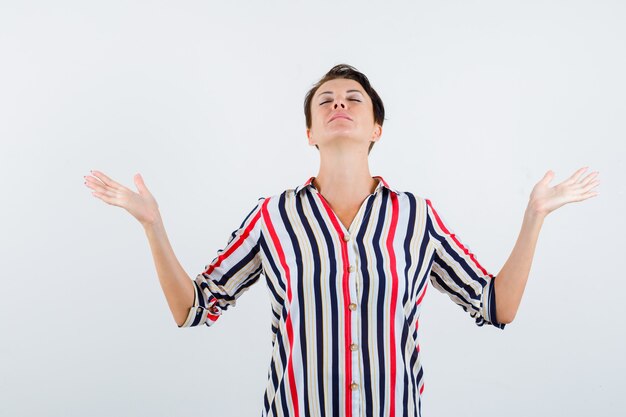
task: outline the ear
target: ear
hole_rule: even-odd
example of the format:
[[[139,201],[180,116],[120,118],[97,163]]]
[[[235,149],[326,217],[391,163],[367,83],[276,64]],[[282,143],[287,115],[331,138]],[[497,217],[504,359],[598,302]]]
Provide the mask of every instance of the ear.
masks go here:
[[[376,123],[375,125],[374,132],[373,130],[371,141],[376,142],[379,140],[382,134],[382,127],[380,124]]]
[[[314,143],[312,137],[311,129],[307,128],[306,131],[306,133],[308,140],[309,145],[314,145]]]

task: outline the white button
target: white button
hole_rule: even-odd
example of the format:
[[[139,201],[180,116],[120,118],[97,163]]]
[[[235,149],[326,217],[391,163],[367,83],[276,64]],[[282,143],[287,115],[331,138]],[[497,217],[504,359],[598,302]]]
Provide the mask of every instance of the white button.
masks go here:
[[[354,390],[356,390],[358,388],[358,384],[353,382],[351,385],[351,389]]]
[[[358,345],[355,343],[351,344],[350,347],[351,351],[356,351],[358,349]]]
[[[349,234],[345,234],[343,237],[344,241],[346,241],[346,242],[350,240],[350,236]]]
[[[349,270],[349,272],[354,272],[355,269],[354,265],[350,265]]]
[[[355,303],[350,303],[349,305],[349,309],[353,311],[355,311],[357,307]]]

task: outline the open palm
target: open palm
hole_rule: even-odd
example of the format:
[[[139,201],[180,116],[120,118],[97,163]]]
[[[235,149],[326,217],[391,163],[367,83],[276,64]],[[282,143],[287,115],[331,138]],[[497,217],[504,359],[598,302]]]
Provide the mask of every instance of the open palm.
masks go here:
[[[140,222],[144,226],[155,222],[160,216],[157,202],[146,186],[141,175],[136,173],[134,180],[138,193],[118,183],[99,171],[91,171],[92,176],[85,176],[85,185],[93,190],[92,194],[106,203],[124,208]]]
[[[584,167],[579,169],[567,179],[560,183],[554,186],[549,186],[550,181],[554,178],[554,172],[549,170],[539,182],[534,187],[530,196],[530,204],[536,211],[544,216],[564,205],[568,203],[583,201],[599,194],[593,189],[600,184],[597,172],[593,172],[583,177],[584,172],[589,168]]]

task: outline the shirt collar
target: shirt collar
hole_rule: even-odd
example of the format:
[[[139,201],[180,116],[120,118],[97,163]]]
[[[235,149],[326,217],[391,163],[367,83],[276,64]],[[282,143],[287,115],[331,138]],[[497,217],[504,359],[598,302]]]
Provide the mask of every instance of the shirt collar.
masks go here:
[[[379,181],[374,193],[378,192],[382,187],[384,187],[395,193],[399,195],[400,193],[389,185],[381,176],[373,176],[372,178],[378,179]],[[312,181],[316,177],[312,176],[303,184],[302,184],[295,189],[295,193],[296,195],[302,190],[308,187],[315,188]]]

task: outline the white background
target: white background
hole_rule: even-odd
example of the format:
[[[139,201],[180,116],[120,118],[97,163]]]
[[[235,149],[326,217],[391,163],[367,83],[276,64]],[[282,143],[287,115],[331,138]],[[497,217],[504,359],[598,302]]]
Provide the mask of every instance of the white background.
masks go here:
[[[0,8],[0,380],[0,416],[259,416],[271,352],[269,295],[263,278],[212,328],[177,329],[161,290],[143,228],[129,213],[94,198],[82,179],[96,168],[135,190],[131,177],[139,171],[158,201],[174,251],[191,277],[201,272],[260,197],[278,194],[318,174],[318,151],[307,144],[302,106],[305,93],[333,64],[349,63],[366,74],[384,101],[387,112],[382,137],[370,155],[371,175],[382,175],[392,187],[430,198],[461,239],[491,273],[497,274],[513,248],[532,186],[551,168],[556,174],[552,186],[584,166],[600,172],[599,197],[565,206],[548,216],[540,236],[529,280],[516,320],[503,330],[479,326],[447,297],[429,287],[420,324],[425,373],[424,416],[624,416],[625,326],[624,242],[626,126],[626,7],[624,1],[453,1],[395,3],[250,1],[246,5],[207,1],[3,2]]]

